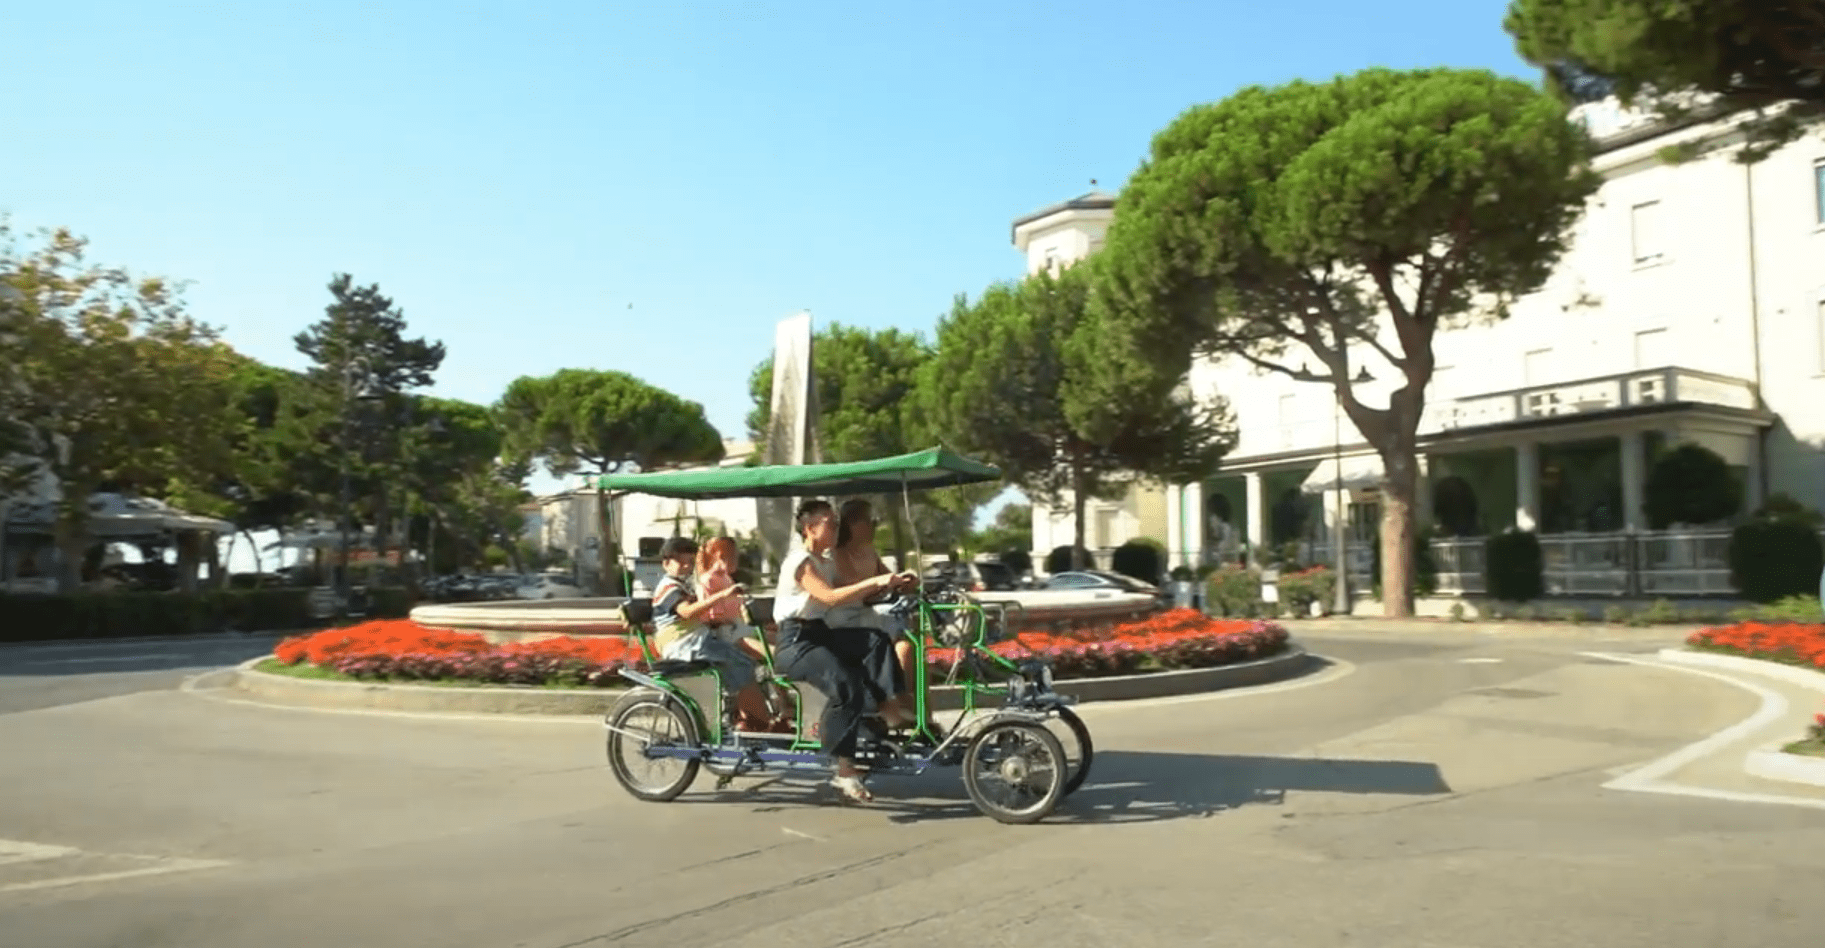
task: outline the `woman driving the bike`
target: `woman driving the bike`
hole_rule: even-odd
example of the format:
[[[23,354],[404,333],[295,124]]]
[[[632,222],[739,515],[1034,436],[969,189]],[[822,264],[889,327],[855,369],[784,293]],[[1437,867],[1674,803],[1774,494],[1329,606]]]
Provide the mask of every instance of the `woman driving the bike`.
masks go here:
[[[832,758],[837,773],[831,783],[848,798],[861,803],[871,799],[853,760],[860,728],[868,703],[872,698],[890,727],[913,724],[913,714],[899,708],[897,699],[907,689],[889,638],[877,628],[832,626],[825,620],[830,610],[881,592],[916,586],[917,577],[909,574],[879,574],[839,588],[836,565],[829,555],[837,538],[837,518],[830,502],[814,499],[801,503],[794,519],[803,544],[786,556],[780,570],[774,604],[780,639],[774,664],[783,673],[818,689],[828,698],[821,720],[822,753]]]

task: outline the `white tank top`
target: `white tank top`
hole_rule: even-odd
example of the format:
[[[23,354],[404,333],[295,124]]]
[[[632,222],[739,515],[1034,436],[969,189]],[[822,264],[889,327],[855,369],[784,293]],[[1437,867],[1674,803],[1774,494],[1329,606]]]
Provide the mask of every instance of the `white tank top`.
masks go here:
[[[835,585],[835,565],[826,557],[817,556],[800,546],[787,555],[781,566],[775,593],[774,612],[775,622],[789,618],[810,619],[823,619],[829,609],[813,599],[798,581],[798,573],[801,565],[808,561],[827,585]]]

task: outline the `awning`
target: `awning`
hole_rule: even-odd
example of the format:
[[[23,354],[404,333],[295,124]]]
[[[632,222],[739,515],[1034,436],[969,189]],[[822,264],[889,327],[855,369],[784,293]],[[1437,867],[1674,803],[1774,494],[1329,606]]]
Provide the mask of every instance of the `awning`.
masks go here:
[[[151,536],[171,532],[199,531],[226,535],[235,531],[232,522],[182,511],[155,499],[123,496],[115,493],[97,493],[91,496],[86,527],[90,537],[102,540]],[[14,503],[7,512],[8,530],[21,533],[52,533],[56,515],[54,502]]]
[[[1341,489],[1357,491],[1362,490],[1379,489],[1385,478],[1383,462],[1378,454],[1368,454],[1341,458],[1341,479],[1337,460],[1332,458],[1324,459],[1305,480],[1301,486],[1302,493],[1315,494]]]

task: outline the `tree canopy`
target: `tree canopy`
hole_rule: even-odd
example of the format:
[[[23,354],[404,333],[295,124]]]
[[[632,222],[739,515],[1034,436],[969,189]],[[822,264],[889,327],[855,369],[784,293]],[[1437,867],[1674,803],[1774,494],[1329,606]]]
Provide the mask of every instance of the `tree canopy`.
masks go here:
[[[511,383],[495,406],[495,415],[502,429],[504,458],[512,465],[541,461],[553,476],[561,477],[582,471],[606,475],[630,464],[644,471],[675,464],[719,462],[725,454],[721,437],[706,418],[702,406],[623,372],[567,368],[545,377],[524,376]],[[623,579],[605,539],[604,554],[599,560],[601,579],[607,589],[616,590]],[[603,538],[613,536],[606,499],[597,491],[597,519]]]
[[[1123,333],[1090,308],[1090,292],[1099,272],[1091,259],[1058,273],[1041,272],[1022,282],[992,285],[973,304],[961,295],[939,326],[937,354],[925,368],[921,388],[924,410],[952,447],[994,463],[1030,496],[1056,506],[1068,495],[1074,505],[1077,545],[1083,547],[1085,499],[1118,493],[1134,480],[1194,480],[1213,472],[1235,439],[1226,404],[1195,402],[1179,390],[1180,371],[1147,360],[1110,357]]]
[[[1386,471],[1382,541],[1388,576],[1385,604],[1391,615],[1409,615],[1418,426],[1434,364],[1432,344],[1438,330],[1468,317],[1500,318],[1515,299],[1541,288],[1566,248],[1571,227],[1596,189],[1588,135],[1568,121],[1564,103],[1524,83],[1478,70],[1432,69],[1401,71],[1373,69],[1327,82],[1246,88],[1225,100],[1189,109],[1155,137],[1150,155],[1123,190],[1101,259],[1108,272],[1099,299],[1124,330],[1116,335],[1155,363],[1185,372],[1194,353],[1234,356],[1257,369],[1330,386],[1355,426],[1381,455]],[[1352,382],[1367,360],[1398,382],[1385,408],[1358,399]]]
[[[1587,97],[1594,91],[1612,92],[1627,104],[1644,106],[1674,120],[1692,113],[1695,93],[1716,98],[1710,105],[1727,111],[1754,110],[1746,129],[1750,138],[1737,155],[1744,161],[1757,161],[1774,149],[1801,136],[1807,124],[1825,116],[1825,5],[1815,0],[1688,0],[1672,4],[1660,0],[1511,0],[1503,23],[1524,59],[1546,69],[1553,88],[1571,97]]]
[[[44,470],[55,477],[62,494],[54,532],[62,554],[59,587],[68,591],[78,580],[91,494],[106,488],[163,495],[174,483],[206,481],[227,468],[230,448],[225,427],[209,422],[227,416],[231,354],[210,328],[189,317],[174,286],[157,278],[136,279],[122,269],[92,264],[86,259],[86,241],[62,229],[43,233],[35,247],[21,248],[7,221],[0,219],[0,361],[5,373],[0,405],[9,457],[0,456],[12,487]]]

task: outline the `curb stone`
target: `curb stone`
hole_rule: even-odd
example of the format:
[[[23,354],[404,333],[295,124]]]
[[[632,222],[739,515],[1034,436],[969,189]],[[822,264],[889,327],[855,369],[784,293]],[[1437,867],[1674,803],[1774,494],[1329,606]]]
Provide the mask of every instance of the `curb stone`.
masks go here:
[[[1801,668],[1750,658],[1673,648],[1659,650],[1658,657],[1671,663],[1716,668],[1772,678],[1825,695],[1825,674]],[[1782,739],[1757,747],[1745,756],[1743,767],[1744,773],[1763,779],[1825,787],[1825,759],[1786,753],[1781,748],[1790,740]]]
[[[424,712],[553,715],[596,715],[608,713],[626,689],[553,689],[530,686],[467,687],[345,682],[299,678],[260,671],[255,667],[271,655],[244,661],[233,670],[232,690],[264,702],[283,706]],[[1325,662],[1294,643],[1283,653],[1263,659],[1218,667],[1055,682],[1055,689],[1085,702],[1116,701],[1202,693],[1266,684],[1289,679],[1323,666]],[[937,712],[962,709],[962,689],[956,686],[936,686],[931,689],[929,707]]]

